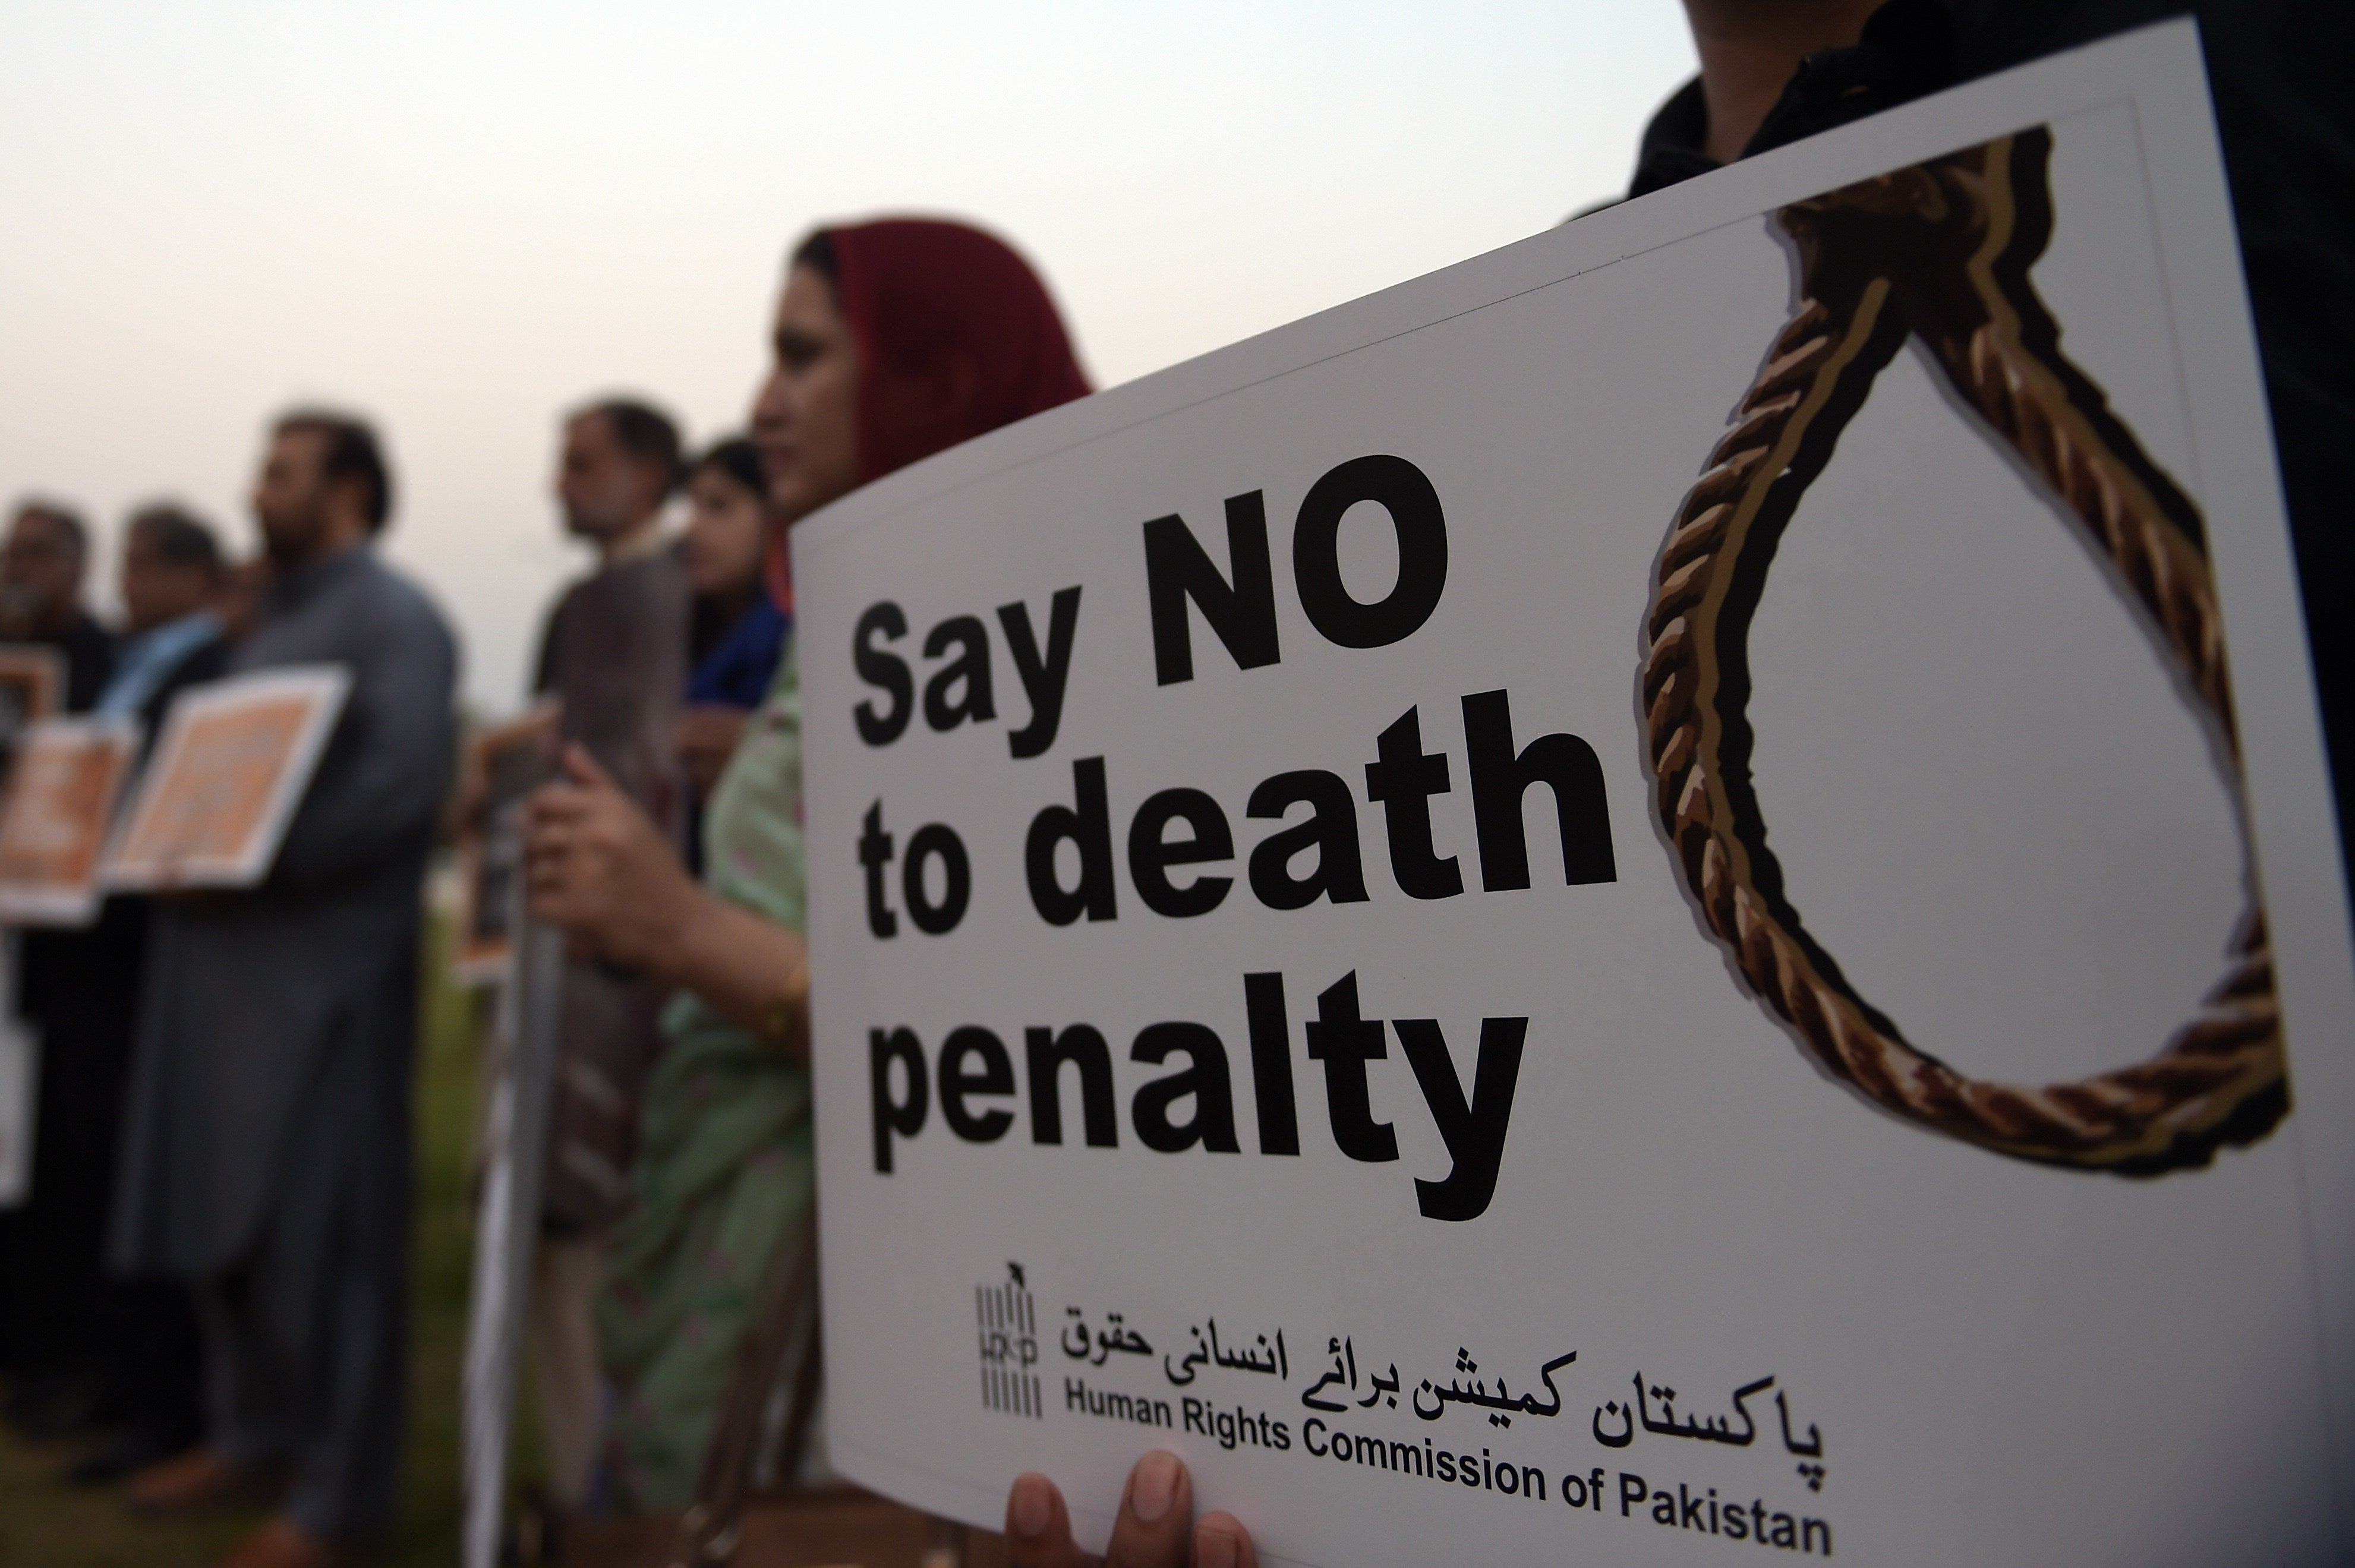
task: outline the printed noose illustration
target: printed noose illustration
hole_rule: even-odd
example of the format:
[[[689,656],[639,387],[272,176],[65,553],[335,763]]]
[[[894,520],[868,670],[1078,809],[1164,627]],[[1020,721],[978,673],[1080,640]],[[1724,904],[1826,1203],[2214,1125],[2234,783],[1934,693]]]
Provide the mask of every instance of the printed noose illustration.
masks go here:
[[[1773,215],[1798,252],[1798,305],[1680,507],[1657,562],[1640,689],[1657,815],[1700,918],[1743,978],[1830,1074],[1900,1117],[2014,1157],[2137,1176],[2207,1164],[2218,1146],[2257,1141],[2287,1112],[2287,1084],[2269,944],[2255,893],[2232,943],[2230,970],[2154,1057],[2080,1081],[2036,1087],[1973,1080],[1914,1046],[1848,979],[1789,904],[1752,783],[1747,635],[1777,542],[1877,376],[1911,337],[1920,339],[1951,387],[2056,497],[2132,603],[2207,721],[2238,783],[2239,758],[2219,615],[2199,511],[2110,411],[2102,390],[2060,353],[2058,328],[2027,276],[2051,238],[2050,133],[2040,127],[1794,204]]]

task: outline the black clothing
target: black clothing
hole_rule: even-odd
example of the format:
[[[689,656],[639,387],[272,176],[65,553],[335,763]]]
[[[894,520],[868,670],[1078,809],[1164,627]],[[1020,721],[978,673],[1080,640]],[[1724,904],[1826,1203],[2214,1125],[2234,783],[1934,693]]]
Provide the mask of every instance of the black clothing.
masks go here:
[[[116,653],[115,639],[88,613],[78,612],[76,621],[62,633],[35,640],[61,651],[67,667],[65,704],[68,713],[82,713],[93,706],[113,673]]]
[[[11,1417],[37,1425],[50,1387],[26,1386],[44,1367],[48,1358],[38,1325],[45,1316],[37,1290],[26,1284],[37,1273],[40,1253],[37,1197],[22,1209],[0,1212],[0,1365],[18,1369],[21,1374],[10,1404]],[[88,613],[77,611],[75,619],[60,633],[30,640],[58,650],[65,658],[65,710],[80,713],[93,705],[113,670],[113,639]],[[71,984],[72,951],[80,933],[35,930],[18,939],[16,1013],[32,1024],[41,1024],[46,994],[60,989],[49,977]],[[47,1113],[48,1083],[38,1088],[42,1103],[36,1112],[37,1130]],[[35,1136],[36,1160],[45,1152],[40,1130]],[[34,1173],[37,1194],[42,1172],[37,1164]]]
[[[327,663],[349,671],[349,692],[263,880],[256,886],[157,902],[152,912],[110,1237],[109,1259],[125,1273],[179,1276],[198,1288],[215,1425],[208,1441],[232,1464],[292,1464],[286,1514],[313,1535],[332,1541],[373,1532],[393,1514],[405,1397],[413,1089],[422,884],[454,758],[455,643],[426,596],[363,544],[279,576],[227,664],[230,675]]]
[[[76,993],[88,988],[82,950],[95,938],[96,932],[33,930],[22,937],[17,1011],[30,1022],[46,1027],[52,1004],[74,1005]],[[117,657],[117,640],[86,613],[78,613],[76,619],[64,632],[37,640],[61,652],[66,665],[65,709],[68,713],[81,714],[93,707],[112,676]],[[37,1162],[43,1140],[38,1130],[47,1124],[37,1118],[36,1157]],[[35,1189],[38,1190],[39,1169],[37,1163]],[[50,1064],[44,1059],[44,1078]]]
[[[2344,77],[2355,51],[2355,6],[2299,0],[1893,0],[1869,19],[1859,46],[1808,55],[1744,152],[1753,155],[1984,75],[2179,15],[2197,17],[2211,84],[2271,412],[2337,804],[2345,871],[2355,881],[2355,526],[2332,488],[2332,460],[2355,436],[2355,97]],[[1646,128],[1630,195],[1641,195],[1716,167],[1704,152],[1708,116],[1698,79],[1672,97]]]
[[[26,1354],[26,1383],[36,1368],[61,1404],[53,1420],[89,1418],[124,1427],[140,1446],[169,1453],[196,1440],[201,1429],[202,1371],[196,1321],[184,1287],[168,1282],[126,1282],[109,1275],[103,1262],[148,925],[149,900],[115,896],[89,929],[29,933],[24,943],[23,1011],[40,1027],[43,1040],[31,1199],[18,1219],[14,1310]],[[191,651],[154,692],[140,713],[151,741],[174,697],[221,673],[228,649],[218,638]]]

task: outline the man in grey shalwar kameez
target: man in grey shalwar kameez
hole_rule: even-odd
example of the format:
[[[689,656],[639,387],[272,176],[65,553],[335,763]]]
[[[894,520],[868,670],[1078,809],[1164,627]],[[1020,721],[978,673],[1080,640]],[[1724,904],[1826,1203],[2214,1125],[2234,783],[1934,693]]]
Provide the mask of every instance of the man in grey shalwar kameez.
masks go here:
[[[344,1543],[384,1531],[393,1517],[404,1402],[408,1230],[421,885],[453,760],[455,645],[442,618],[419,590],[382,563],[371,546],[388,511],[390,486],[372,434],[356,421],[304,412],[276,426],[252,502],[275,571],[259,624],[231,656],[230,671],[334,663],[351,672],[351,694],[267,880],[258,889],[165,899],[156,910],[114,1225],[114,1264],[126,1274],[176,1275],[196,1285],[203,1307],[215,1409],[208,1447],[134,1477],[133,1500],[155,1508],[208,1502],[277,1474],[292,1481],[282,1513],[240,1544],[226,1562],[261,1568],[334,1563]]]

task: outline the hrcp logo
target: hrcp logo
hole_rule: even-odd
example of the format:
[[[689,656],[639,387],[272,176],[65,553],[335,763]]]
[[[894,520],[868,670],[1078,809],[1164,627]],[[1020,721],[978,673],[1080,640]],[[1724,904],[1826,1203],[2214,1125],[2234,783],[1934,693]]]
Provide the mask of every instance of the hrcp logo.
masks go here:
[[[976,1285],[975,1304],[983,1397],[986,1409],[1044,1419],[1039,1379],[1032,1370],[1038,1359],[1034,1304],[1019,1263],[1007,1263],[1008,1280],[996,1285]]]

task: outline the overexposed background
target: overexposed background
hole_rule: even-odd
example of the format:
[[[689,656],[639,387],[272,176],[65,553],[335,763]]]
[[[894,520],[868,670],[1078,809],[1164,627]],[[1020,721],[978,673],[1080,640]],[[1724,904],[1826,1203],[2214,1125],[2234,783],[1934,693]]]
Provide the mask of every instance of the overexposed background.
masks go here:
[[[766,314],[785,248],[815,221],[898,210],[974,217],[1015,240],[1048,275],[1098,385],[1113,384],[1525,236],[1623,188],[1645,117],[1695,68],[1676,0],[1363,4],[1203,1],[1180,8],[1051,0],[823,6],[683,0],[666,5],[387,4],[367,8],[238,0],[187,7],[154,0],[0,1],[0,503],[34,492],[78,504],[100,527],[110,603],[114,529],[127,506],[164,495],[191,502],[246,547],[245,486],[266,416],[296,399],[346,404],[381,421],[402,490],[389,552],[427,581],[463,630],[469,701],[490,714],[516,707],[544,603],[581,558],[561,539],[546,485],[559,411],[595,392],[635,390],[675,411],[698,443],[738,426],[762,364]]]

